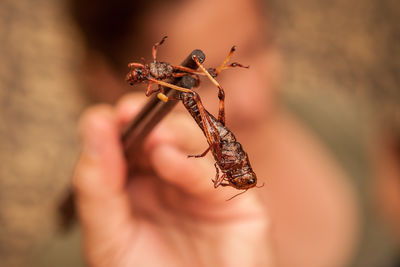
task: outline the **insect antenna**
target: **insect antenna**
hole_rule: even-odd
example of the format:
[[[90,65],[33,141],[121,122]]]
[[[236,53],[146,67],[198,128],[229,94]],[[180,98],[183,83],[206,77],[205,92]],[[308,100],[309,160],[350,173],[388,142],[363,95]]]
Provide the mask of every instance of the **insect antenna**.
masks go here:
[[[227,201],[231,200],[236,197],[240,195],[245,193],[245,191],[246,193],[248,189],[245,190],[237,194],[226,200]]]
[[[265,185],[264,181],[263,184],[260,186],[254,186],[257,188],[261,188]]]

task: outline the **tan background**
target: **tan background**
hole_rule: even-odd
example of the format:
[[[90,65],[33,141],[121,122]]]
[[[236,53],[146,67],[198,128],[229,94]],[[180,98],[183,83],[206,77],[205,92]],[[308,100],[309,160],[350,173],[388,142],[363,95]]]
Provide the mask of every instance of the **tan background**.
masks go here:
[[[77,140],[75,130],[77,117],[83,106],[83,99],[76,78],[77,65],[81,56],[80,48],[75,45],[77,38],[67,22],[60,1],[50,1],[46,0],[32,1],[25,0],[19,1],[6,0],[0,2],[0,127],[0,266],[29,266],[24,262],[35,249],[43,245],[43,241],[48,240],[54,231],[54,212],[56,204],[68,184],[77,151]]]

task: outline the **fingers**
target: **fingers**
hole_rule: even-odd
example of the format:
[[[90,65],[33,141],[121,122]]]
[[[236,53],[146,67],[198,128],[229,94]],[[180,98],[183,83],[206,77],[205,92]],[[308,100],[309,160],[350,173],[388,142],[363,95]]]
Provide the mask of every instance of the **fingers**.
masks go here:
[[[83,114],[80,124],[80,132],[82,143],[82,152],[74,173],[73,183],[77,199],[77,207],[82,226],[86,244],[90,244],[91,248],[111,238],[126,225],[128,230],[132,222],[131,213],[128,196],[125,189],[126,177],[126,168],[120,141],[120,135],[116,118],[113,110],[108,106],[103,105],[91,108]]]
[[[102,192],[92,187],[95,184],[100,187],[106,184],[108,186],[112,183],[112,190],[119,190],[123,187],[125,170],[125,165],[119,139],[119,131],[111,107],[104,105],[100,105],[91,108],[86,111],[80,120],[79,129],[82,145],[82,151],[80,159],[77,166],[74,181],[78,187],[77,190],[83,189],[82,194],[100,194],[97,192]],[[92,175],[85,175],[90,171]],[[109,178],[110,175],[115,178]]]

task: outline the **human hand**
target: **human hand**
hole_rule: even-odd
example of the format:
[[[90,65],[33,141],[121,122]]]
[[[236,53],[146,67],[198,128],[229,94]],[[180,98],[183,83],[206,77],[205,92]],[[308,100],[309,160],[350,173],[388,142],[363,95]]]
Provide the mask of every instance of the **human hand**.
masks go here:
[[[269,220],[264,208],[253,190],[230,201],[225,201],[238,192],[230,188],[214,188],[210,179],[215,177],[214,161],[210,158],[199,159],[187,158],[188,154],[201,152],[207,147],[206,143],[196,141],[205,139],[198,127],[187,114],[172,114],[151,133],[144,145],[144,151],[140,158],[143,167],[150,167],[151,171],[146,173],[137,171],[127,181],[127,164],[120,141],[120,131],[122,126],[133,117],[141,104],[137,97],[130,95],[123,98],[116,107],[100,105],[88,109],[82,117],[80,124],[80,130],[82,141],[82,153],[76,167],[73,182],[77,200],[77,207],[82,228],[85,256],[89,266],[271,266],[272,257],[270,247]]]

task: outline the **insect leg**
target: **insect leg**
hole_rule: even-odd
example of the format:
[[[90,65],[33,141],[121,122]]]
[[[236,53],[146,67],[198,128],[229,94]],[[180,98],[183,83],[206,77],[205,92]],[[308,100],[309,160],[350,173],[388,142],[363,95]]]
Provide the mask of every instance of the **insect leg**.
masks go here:
[[[199,61],[196,56],[193,56],[193,58],[196,63],[199,67],[206,75],[214,85],[218,87],[219,91],[218,90],[219,106],[218,121],[225,125],[225,112],[224,105],[225,95],[224,91],[222,87],[211,75],[204,67]]]
[[[148,78],[148,80],[158,84],[162,86],[163,86],[179,91],[188,93],[193,92],[193,90],[182,87],[177,86],[172,84],[155,79],[151,78]]]
[[[232,55],[235,51],[236,50],[236,46],[233,46],[230,50],[227,56],[220,66],[215,70],[215,76],[218,76],[222,70],[228,69],[229,68],[236,67],[249,68],[249,66],[245,66],[239,63],[235,62],[229,65],[226,65],[230,59]]]
[[[156,92],[161,92],[159,93],[164,94],[164,88],[160,85],[158,83],[158,85],[157,89],[151,89],[152,81],[149,81],[149,83],[145,94],[147,97],[151,95]]]
[[[149,81],[148,84],[145,94],[147,96],[149,96],[153,93],[155,92],[151,90],[151,86],[153,82],[151,81]]]
[[[219,184],[220,186],[222,181],[220,181],[219,170],[217,164],[218,163],[214,163],[214,164],[216,171],[216,175],[214,179],[211,179],[211,180],[214,184],[214,186],[215,188],[219,186]],[[223,178],[222,179],[223,181]]]
[[[203,157],[208,153],[212,146],[210,145],[202,154],[198,155],[188,155],[189,158],[194,157],[194,158],[198,158]]]
[[[219,162],[220,158],[221,160],[222,151],[221,153],[220,141],[220,137],[218,131],[215,126],[213,122],[211,120],[202,103],[198,94],[194,91],[192,92],[193,96],[193,99],[196,103],[198,109],[203,123],[203,130],[206,136],[208,142],[214,149],[213,151]]]
[[[177,78],[185,76],[188,76],[188,73],[173,73],[172,76],[173,78]]]
[[[128,66],[130,68],[135,68],[133,67],[140,68],[144,68],[144,65],[140,63],[131,62],[133,63],[129,63]]]
[[[231,68],[238,67],[244,68],[248,68],[251,66],[246,66],[241,64],[237,62],[234,62],[230,64],[223,67],[222,67],[220,71]],[[217,76],[219,74],[218,72]]]
[[[219,74],[223,69],[231,57],[234,52],[235,52],[236,48],[236,46],[232,46],[232,47],[229,52],[227,56],[221,64],[216,70],[216,74],[219,75]]]
[[[161,41],[153,45],[152,52],[152,54],[154,62],[156,61],[157,49],[158,46],[162,45],[167,37],[168,36],[164,36],[161,40]]]
[[[192,74],[201,75],[205,76],[205,74],[203,72],[196,70],[186,67],[177,65],[170,65],[176,70],[181,71]]]
[[[230,184],[228,184],[222,183],[224,182],[226,178],[226,174],[222,174],[220,177],[218,172],[217,171],[217,175],[214,181],[213,180],[214,184],[214,188],[217,188],[219,186],[226,186]]]

